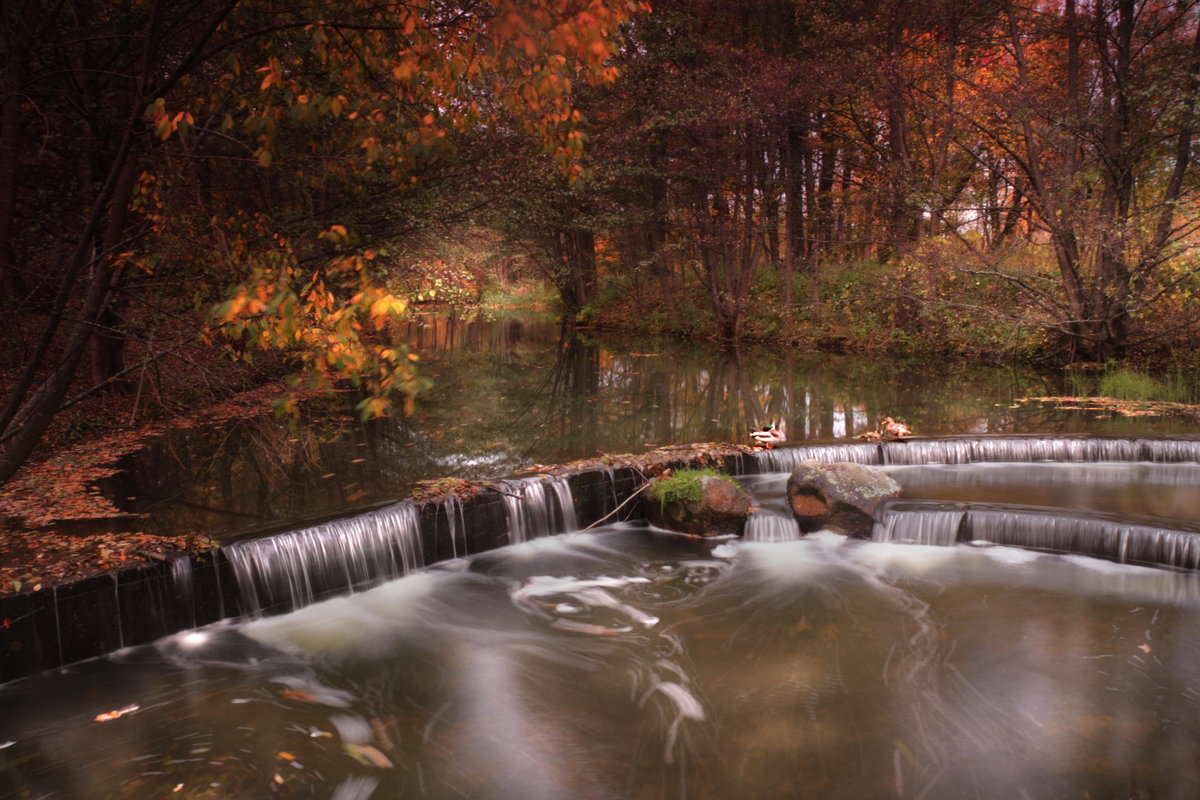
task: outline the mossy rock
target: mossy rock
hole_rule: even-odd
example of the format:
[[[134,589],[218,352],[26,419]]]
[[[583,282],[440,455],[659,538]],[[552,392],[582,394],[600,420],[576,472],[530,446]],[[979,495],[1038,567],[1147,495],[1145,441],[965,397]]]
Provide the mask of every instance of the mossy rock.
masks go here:
[[[749,494],[729,477],[713,470],[702,469],[698,470],[680,470],[653,481],[643,494],[641,504],[643,513],[652,524],[661,528],[697,536],[740,535],[751,507]]]

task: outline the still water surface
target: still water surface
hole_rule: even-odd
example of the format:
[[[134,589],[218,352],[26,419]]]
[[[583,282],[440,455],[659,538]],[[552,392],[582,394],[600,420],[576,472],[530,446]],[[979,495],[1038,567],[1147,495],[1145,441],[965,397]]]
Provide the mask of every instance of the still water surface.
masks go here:
[[[596,333],[565,332],[552,321],[524,318],[469,321],[431,317],[412,324],[407,336],[433,386],[419,397],[411,417],[363,425],[346,421],[346,413],[313,413],[297,426],[266,417],[171,434],[123,462],[127,470],[104,484],[126,510],[150,516],[133,524],[166,534],[199,531],[219,536],[277,527],[407,497],[417,481],[448,477],[493,478],[535,465],[561,463],[604,453],[637,453],[656,445],[717,441],[747,442],[750,428],[775,419],[785,426],[790,441],[847,441],[889,415],[906,421],[921,435],[984,433],[1200,433],[1196,418],[1122,418],[1093,412],[1013,405],[1014,398],[1063,394],[1063,376],[1021,368],[936,362],[913,365],[894,360],[765,347],[724,349],[707,342],[613,337]]]

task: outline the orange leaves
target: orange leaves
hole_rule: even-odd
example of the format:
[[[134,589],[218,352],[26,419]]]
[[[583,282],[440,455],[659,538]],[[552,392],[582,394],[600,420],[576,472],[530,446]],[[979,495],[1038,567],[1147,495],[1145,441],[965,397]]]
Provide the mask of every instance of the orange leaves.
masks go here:
[[[369,315],[373,319],[376,329],[381,329],[389,319],[402,315],[407,310],[407,303],[403,299],[382,291],[373,301],[369,308]]]
[[[272,56],[268,60],[268,65],[259,69],[258,72],[266,72],[258,91],[265,91],[274,86],[283,86],[283,75],[280,62],[277,57]]]
[[[106,722],[121,718],[121,717],[139,710],[140,706],[136,704],[132,704],[125,707],[96,715],[93,721],[100,722]]]
[[[391,409],[390,395],[398,392],[410,396],[423,386],[404,347],[391,341],[392,323],[407,311],[408,300],[375,281],[378,270],[370,266],[376,255],[370,250],[355,250],[357,234],[344,224],[332,224],[315,238],[335,251],[321,268],[302,268],[283,240],[276,237],[283,250],[267,256],[252,247],[236,246],[231,249],[247,272],[246,278],[214,312],[215,327],[236,344],[230,351],[249,360],[252,350],[281,351],[296,365],[295,384],[326,390],[344,381],[362,389],[369,399],[359,407],[364,417],[385,415]],[[292,400],[276,402],[276,412],[287,413],[296,410]]]
[[[179,111],[173,114],[169,114],[166,109],[166,103],[164,98],[158,98],[148,106],[144,114],[145,118],[154,123],[154,130],[160,141],[166,141],[170,136],[195,124],[194,118],[191,112],[185,111]]]
[[[334,224],[327,230],[317,235],[319,239],[323,239],[336,246],[340,247],[350,244],[350,235],[348,230],[344,225],[338,224]]]

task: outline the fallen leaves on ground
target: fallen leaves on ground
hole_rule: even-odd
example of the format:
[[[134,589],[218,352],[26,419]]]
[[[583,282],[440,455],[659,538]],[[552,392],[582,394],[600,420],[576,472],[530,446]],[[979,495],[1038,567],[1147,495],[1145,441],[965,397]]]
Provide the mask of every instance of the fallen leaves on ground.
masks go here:
[[[1129,400],[1107,397],[1043,396],[1018,398],[1014,400],[1013,408],[1023,404],[1037,403],[1054,406],[1062,410],[1104,411],[1118,414],[1128,417],[1138,417],[1180,415],[1200,415],[1200,405],[1161,401]]]
[[[29,531],[0,526],[0,596],[25,591],[38,591],[49,586],[93,576],[110,570],[167,560],[181,554],[209,549],[213,544],[207,537],[191,535],[167,537],[135,532],[73,536],[44,531]]]
[[[24,466],[12,480],[0,487],[0,596],[98,575],[113,569],[164,561],[179,554],[207,550],[215,544],[206,537],[190,534],[167,537],[132,531],[77,536],[55,530],[56,523],[84,520],[114,520],[136,529],[138,517],[121,512],[97,487],[95,483],[119,471],[115,461],[143,446],[149,438],[171,428],[190,428],[237,418],[245,418],[268,412],[271,400],[286,390],[272,383],[183,415],[84,439],[55,450],[44,460]]]
[[[460,498],[478,494],[490,488],[494,488],[494,483],[486,481],[473,481],[451,477],[432,480],[419,481],[411,496],[418,502],[430,502],[436,505],[441,505],[449,498]]]

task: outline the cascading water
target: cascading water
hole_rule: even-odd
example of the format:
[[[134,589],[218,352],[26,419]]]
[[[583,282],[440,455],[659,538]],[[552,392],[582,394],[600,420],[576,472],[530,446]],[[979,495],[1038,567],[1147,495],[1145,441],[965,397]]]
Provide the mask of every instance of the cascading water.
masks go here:
[[[800,461],[852,461],[880,466],[903,485],[906,499],[885,505],[877,517],[872,537],[879,542],[936,545],[983,542],[1063,553],[1076,553],[1116,561],[1190,570],[1200,570],[1200,440],[1187,439],[1040,437],[976,437],[784,448],[757,453],[761,468],[773,474],[754,477],[767,490],[769,515],[750,521],[746,538],[773,540],[775,517],[788,516],[780,479]]]
[[[536,537],[579,530],[580,525],[567,478],[560,476],[541,477],[507,480],[500,484],[503,493],[509,534],[509,542],[513,544],[521,543]]]
[[[326,600],[292,613],[183,634],[108,662],[89,662],[0,694],[0,798],[129,798],[155,796],[318,797],[357,800],[403,797],[545,800],[580,797],[692,800],[713,797],[963,798],[1194,797],[1199,793],[1200,575],[995,547],[918,547],[816,534],[786,543],[716,542],[675,536],[624,523],[593,533],[546,537],[458,560],[454,569],[427,569],[350,596]]]
[[[944,439],[913,439],[883,442],[788,447],[758,452],[757,457],[763,472],[788,472],[802,461],[836,462],[845,461],[874,465],[960,464],[988,462],[1018,462],[1051,461],[1080,463],[1098,461],[1188,463],[1200,462],[1200,439],[1027,437],[1012,436]]]
[[[972,542],[1017,546],[1052,552],[1088,555],[1123,563],[1154,565],[1189,570],[1200,570],[1200,533],[1164,528],[1094,515],[1064,512],[1060,509],[1005,507],[946,508],[941,504],[908,502],[885,506],[877,519],[872,536],[874,541],[932,545],[949,545]]]
[[[223,549],[235,573],[243,615],[258,615],[267,610],[288,610],[305,606],[324,596],[363,589],[406,574],[424,564],[420,540],[418,508],[414,503],[404,502],[372,512],[284,534],[234,543]]]
[[[771,510],[760,509],[748,517],[743,534],[744,540],[752,542],[785,542],[798,540],[803,537],[803,533],[793,517],[789,514],[775,512]]]
[[[457,499],[443,498],[434,519],[446,568],[422,567],[418,506],[409,503],[226,549],[245,597],[246,620],[182,634],[110,661],[85,664],[39,691],[9,691],[0,720],[0,797],[129,797],[189,792],[373,800],[386,796],[505,798],[617,797],[656,798],[833,796],[838,797],[1200,797],[1200,762],[1191,756],[1200,737],[1200,513],[1196,515],[1200,468],[1190,447],[1152,449],[1134,439],[1101,444],[969,441],[893,452],[917,442],[800,449],[826,460],[875,457],[913,496],[883,506],[873,542],[851,541],[828,532],[800,536],[786,503],[787,471],[739,477],[758,503],[740,542],[692,539],[631,522],[554,536],[580,527],[565,478],[506,480],[490,508],[502,507],[513,545],[473,555],[475,516]],[[1025,495],[1061,502],[1057,507],[1000,502]],[[185,593],[192,575],[181,563],[174,572],[176,590]],[[939,452],[952,466],[922,466]]]
[[[274,536],[237,542],[224,548],[236,576],[243,615],[253,616],[301,608],[331,594],[359,591],[406,574],[424,565],[418,506],[407,501],[372,512]],[[578,530],[580,526],[567,478],[559,476],[509,480],[501,484],[510,542],[517,543],[537,537]],[[445,555],[456,559],[470,554],[463,501],[451,494],[440,498],[438,513],[445,521]]]

